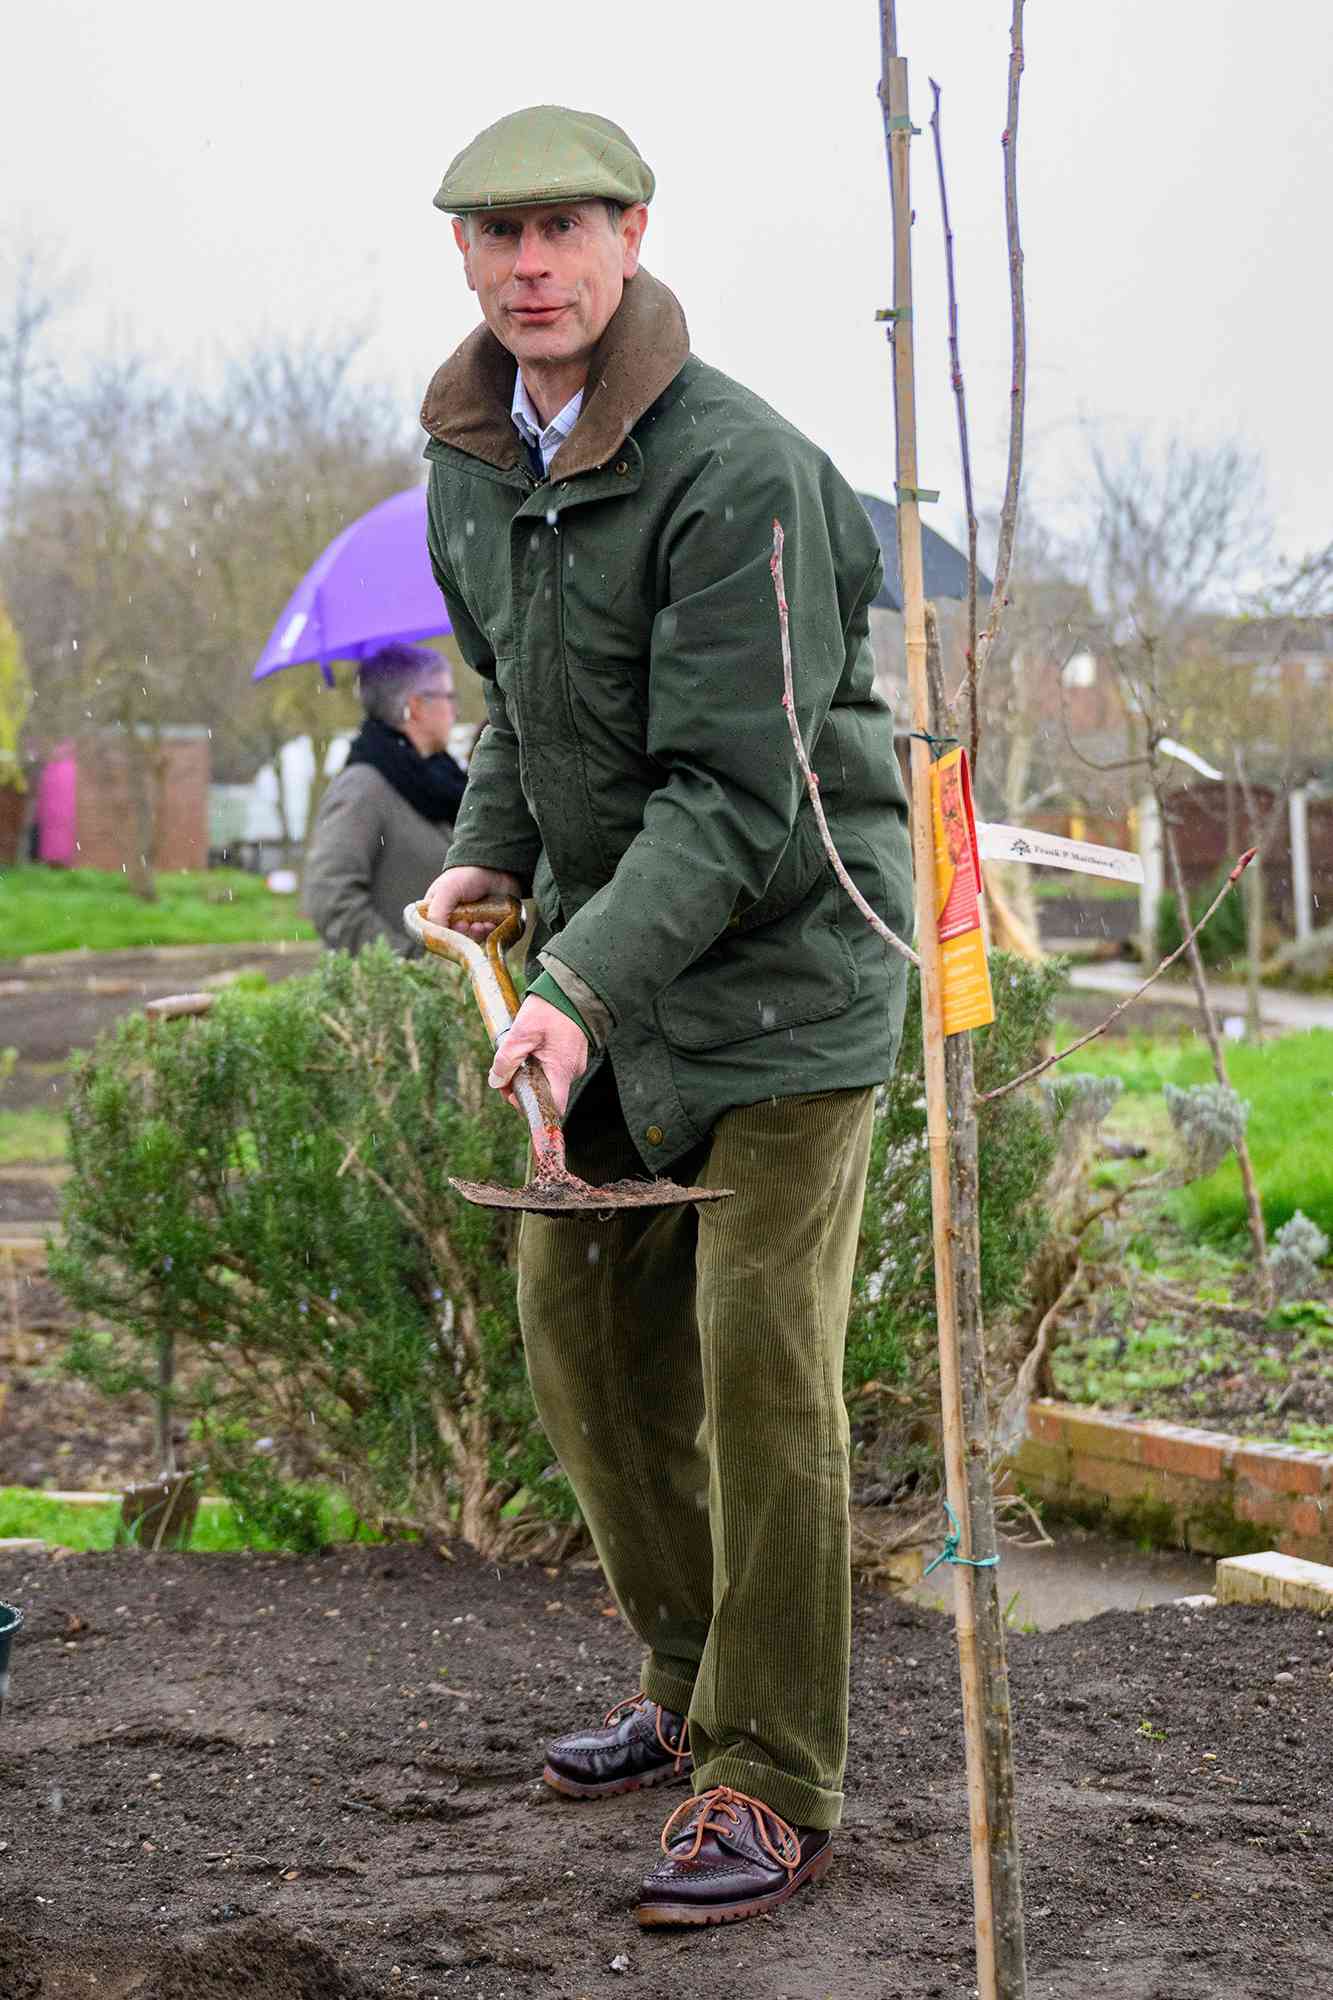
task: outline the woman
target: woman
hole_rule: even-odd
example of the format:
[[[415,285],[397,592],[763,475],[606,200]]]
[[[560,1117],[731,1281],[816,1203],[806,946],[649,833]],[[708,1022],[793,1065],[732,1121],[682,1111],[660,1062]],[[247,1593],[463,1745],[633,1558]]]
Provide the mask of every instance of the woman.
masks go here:
[[[401,926],[403,906],[422,894],[444,865],[466,774],[446,749],[456,712],[449,663],[428,648],[393,643],[367,658],[360,667],[356,683],[366,718],[344,765],[325,792],[307,848],[304,896],[306,910],[328,948],[355,951],[376,938],[385,938],[404,957],[419,949]]]

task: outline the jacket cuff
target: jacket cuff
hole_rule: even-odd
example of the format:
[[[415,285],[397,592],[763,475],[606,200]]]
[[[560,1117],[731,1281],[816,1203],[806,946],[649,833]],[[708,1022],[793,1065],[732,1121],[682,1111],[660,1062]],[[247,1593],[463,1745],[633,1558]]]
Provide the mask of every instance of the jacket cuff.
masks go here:
[[[599,1050],[605,1046],[614,1024],[609,1010],[591,986],[578,974],[549,952],[544,951],[538,955],[543,971],[529,991],[535,991],[555,1005],[561,1006],[561,1000],[568,1004],[561,1008],[574,1019],[587,1035],[592,1047]],[[542,989],[547,981],[557,989],[560,999]]]
[[[587,1025],[573,1003],[564,993],[552,976],[547,972],[542,972],[528,988],[525,998],[538,998],[557,1009],[577,1026],[591,1045],[592,1037]]]

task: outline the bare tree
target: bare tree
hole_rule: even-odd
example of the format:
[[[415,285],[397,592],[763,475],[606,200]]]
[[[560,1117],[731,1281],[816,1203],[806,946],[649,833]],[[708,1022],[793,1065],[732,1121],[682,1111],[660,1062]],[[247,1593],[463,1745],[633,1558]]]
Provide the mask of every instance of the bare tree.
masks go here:
[[[1195,715],[1200,684],[1216,690],[1215,616],[1227,602],[1237,603],[1246,576],[1263,556],[1269,539],[1258,462],[1233,444],[1200,448],[1174,439],[1158,459],[1137,441],[1116,461],[1094,452],[1096,486],[1088,566],[1100,628],[1095,643],[1116,674],[1127,721],[1127,754],[1110,767],[1138,775],[1154,799],[1183,928],[1189,930],[1188,901],[1174,814],[1181,768],[1169,746],[1180,741]],[[1244,1135],[1236,1143],[1260,1294],[1270,1288],[1262,1203]],[[1187,955],[1217,1082],[1230,1089],[1230,1080],[1197,940],[1191,938]]]
[[[292,736],[309,735],[316,755],[316,803],[329,743],[359,712],[347,689],[329,690],[316,667],[296,668],[256,687],[249,673],[287,597],[316,557],[348,522],[421,476],[412,413],[356,374],[361,337],[262,346],[230,364],[212,394],[177,386],[140,354],[103,357],[61,394],[40,456],[29,454],[0,552],[0,572],[28,658],[37,699],[33,721],[44,735],[115,731],[114,755],[124,760],[137,837],[129,844],[136,887],[151,895],[163,729],[176,723],[208,727],[216,773],[246,780]]]
[[[184,454],[189,467],[191,588],[195,645],[219,767],[246,778],[294,735],[309,735],[316,756],[312,814],[322,787],[325,756],[333,737],[356,718],[356,705],[345,689],[329,690],[316,666],[293,669],[256,686],[248,675],[287,597],[313,561],[351,520],[420,479],[419,446],[411,416],[385,389],[362,382],[355,372],[365,337],[355,334],[296,346],[263,345],[229,365],[218,393],[191,408],[184,429]]]
[[[36,717],[46,732],[105,732],[106,755],[122,763],[135,836],[128,843],[127,873],[139,893],[151,898],[162,781],[162,728],[191,718],[179,649],[190,611],[175,551],[173,474],[177,399],[139,355],[98,360],[82,388],[62,398],[59,447],[41,481],[30,481],[5,553],[14,616],[25,641],[34,688]]]
[[[52,325],[77,292],[76,283],[52,255],[27,242],[0,257],[0,462],[3,466],[3,507],[0,522],[11,531],[20,507],[23,484],[37,450],[50,437],[51,417],[59,396],[59,372],[48,342]]]

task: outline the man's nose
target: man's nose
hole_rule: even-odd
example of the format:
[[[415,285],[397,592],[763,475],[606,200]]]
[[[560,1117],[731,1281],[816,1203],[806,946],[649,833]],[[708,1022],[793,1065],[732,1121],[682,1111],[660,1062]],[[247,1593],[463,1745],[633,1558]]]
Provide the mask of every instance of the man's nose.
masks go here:
[[[519,242],[518,251],[513,274],[518,277],[531,279],[544,275],[548,268],[544,239],[539,229],[534,226],[528,226],[523,229]]]

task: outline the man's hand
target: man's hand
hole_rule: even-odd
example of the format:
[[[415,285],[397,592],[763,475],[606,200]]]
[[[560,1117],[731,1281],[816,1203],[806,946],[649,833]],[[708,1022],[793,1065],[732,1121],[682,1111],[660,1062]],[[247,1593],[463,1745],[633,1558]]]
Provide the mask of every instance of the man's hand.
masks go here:
[[[490,1086],[499,1089],[511,1105],[515,1102],[510,1085],[515,1072],[526,1058],[535,1055],[548,1077],[558,1112],[563,1121],[572,1084],[586,1069],[589,1043],[581,1028],[565,1014],[538,996],[530,995],[523,1002],[512,1026],[497,1046],[488,1079]]]
[[[455,925],[452,921],[452,912],[460,906],[496,898],[521,897],[522,890],[517,878],[505,872],[473,866],[447,868],[430,886],[425,895],[427,920],[442,927],[456,929],[479,942],[485,942],[491,928],[484,925]]]

